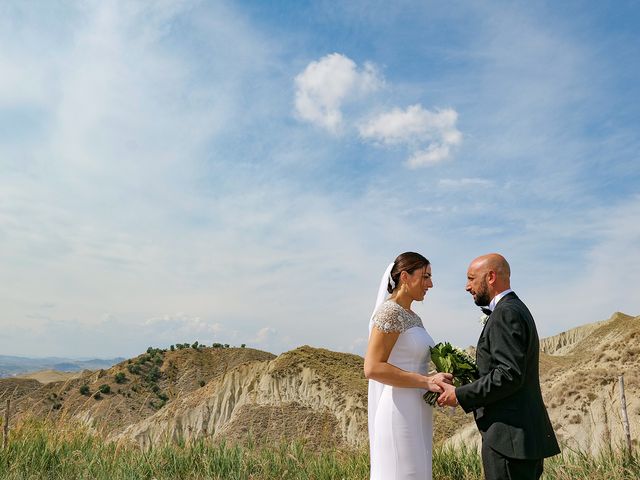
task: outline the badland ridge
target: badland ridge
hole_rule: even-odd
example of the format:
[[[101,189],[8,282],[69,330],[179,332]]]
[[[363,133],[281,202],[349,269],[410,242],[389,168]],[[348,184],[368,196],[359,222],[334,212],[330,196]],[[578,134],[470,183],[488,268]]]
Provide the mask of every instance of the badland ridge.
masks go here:
[[[367,443],[367,382],[363,374],[363,360],[360,356],[304,346],[277,356],[256,349],[191,346],[185,344],[173,350],[149,348],[147,352],[106,369],[82,372],[72,377],[44,383],[34,378],[0,379],[0,415],[4,409],[6,398],[11,398],[13,423],[29,417],[45,417],[59,421],[79,420],[109,439],[136,443],[146,448],[164,441],[188,441],[203,437],[230,442],[301,440],[318,447],[363,448]],[[640,430],[640,318],[616,312],[610,319],[576,328],[542,340],[540,366],[543,395],[558,437],[565,446],[596,451],[603,446],[623,442],[617,377],[624,375],[632,436]],[[446,442],[453,444],[476,442],[477,436],[471,417],[460,410],[435,409],[435,444]],[[50,374],[42,378],[57,378]]]

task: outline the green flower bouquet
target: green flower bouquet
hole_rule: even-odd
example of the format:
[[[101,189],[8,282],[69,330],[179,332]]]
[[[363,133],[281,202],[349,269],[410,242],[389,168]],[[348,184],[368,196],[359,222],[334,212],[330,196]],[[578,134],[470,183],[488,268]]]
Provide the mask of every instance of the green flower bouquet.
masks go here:
[[[475,362],[467,353],[460,349],[453,346],[448,342],[441,342],[430,349],[431,360],[434,364],[437,372],[450,373],[453,375],[453,383],[456,387],[465,384],[470,383],[479,378],[479,374],[477,366]],[[432,406],[436,406],[439,393],[428,391],[423,396],[425,402]]]

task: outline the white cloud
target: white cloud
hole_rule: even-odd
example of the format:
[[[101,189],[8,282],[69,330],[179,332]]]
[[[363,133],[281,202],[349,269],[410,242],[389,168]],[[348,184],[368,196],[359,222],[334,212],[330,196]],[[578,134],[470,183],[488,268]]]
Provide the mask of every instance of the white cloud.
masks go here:
[[[450,157],[450,147],[446,145],[430,144],[426,150],[421,150],[414,152],[407,161],[407,165],[411,168],[416,168],[418,167],[436,164]]]
[[[461,178],[457,179],[441,179],[438,181],[438,185],[443,188],[448,189],[454,189],[474,187],[479,187],[483,188],[492,186],[494,182],[490,180],[481,178]]]
[[[384,82],[373,64],[366,64],[360,71],[354,61],[344,55],[333,53],[311,63],[295,79],[296,90],[295,95],[296,112],[299,118],[336,133],[348,122],[343,118],[342,105],[372,91],[380,87]],[[458,113],[450,108],[431,111],[416,103],[403,110],[399,108],[374,116],[367,121],[352,121],[357,125],[361,138],[382,146],[403,145],[411,151],[406,164],[410,169],[439,163],[451,157],[453,148],[461,143],[462,135],[456,126]]]
[[[393,144],[413,142],[424,137],[440,137],[447,133],[451,143],[458,143],[461,138],[454,125],[457,119],[457,114],[454,110],[448,109],[433,112],[425,110],[420,104],[410,106],[405,110],[395,108],[389,112],[379,115],[360,127],[360,133],[364,138],[371,139],[387,144]],[[457,135],[452,134],[450,130],[456,131]]]
[[[450,158],[453,148],[460,144],[462,140],[462,133],[456,128],[457,112],[451,108],[433,111],[426,110],[419,104],[409,106],[406,110],[395,108],[388,112],[380,114],[361,125],[359,129],[361,137],[385,145],[405,145],[413,151],[407,162],[408,167],[413,168],[435,164]]]
[[[347,351],[351,353],[361,354],[366,351],[367,346],[368,342],[368,338],[363,336],[355,338],[347,348],[340,349]]]
[[[320,60],[311,62],[295,79],[296,88],[295,99],[296,112],[300,118],[333,132],[337,132],[343,123],[341,107],[346,102],[362,96],[379,88],[383,82],[374,65],[370,63],[365,63],[363,68],[359,69],[355,62],[344,55],[336,53],[324,56]]]
[[[636,195],[618,205],[597,209],[590,213],[590,222],[584,226],[583,236],[590,235],[594,242],[592,247],[584,254],[584,262],[573,272],[571,277],[559,279],[560,284],[551,297],[542,302],[546,318],[555,318],[557,323],[556,330],[563,330],[590,321],[606,319],[616,310],[632,315],[640,315],[640,298],[638,294],[636,275],[640,268],[640,222],[640,195]],[[564,225],[564,229],[570,229],[572,225]],[[578,237],[579,231],[575,231],[573,236]]]
[[[145,326],[152,327],[162,334],[169,333],[174,336],[195,335],[198,339],[202,335],[206,335],[210,336],[220,333],[223,329],[221,324],[210,321],[206,321],[199,317],[190,316],[182,313],[171,315],[167,314],[159,317],[148,318],[144,323]]]
[[[277,330],[271,327],[263,327],[256,333],[254,337],[249,340],[249,345],[268,349],[271,345],[270,346],[271,341],[277,333]]]

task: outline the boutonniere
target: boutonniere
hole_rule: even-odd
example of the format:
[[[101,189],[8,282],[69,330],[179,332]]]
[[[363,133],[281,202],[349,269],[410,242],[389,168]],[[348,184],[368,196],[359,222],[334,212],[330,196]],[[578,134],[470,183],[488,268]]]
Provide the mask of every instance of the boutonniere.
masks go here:
[[[492,313],[492,310],[487,307],[481,307],[482,315],[480,318],[480,323],[484,326],[485,326],[491,313]]]

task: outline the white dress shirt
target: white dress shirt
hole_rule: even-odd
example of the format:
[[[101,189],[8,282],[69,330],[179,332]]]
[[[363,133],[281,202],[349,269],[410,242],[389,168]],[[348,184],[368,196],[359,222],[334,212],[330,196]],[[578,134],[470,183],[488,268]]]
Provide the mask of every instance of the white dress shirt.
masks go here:
[[[498,302],[505,296],[513,291],[512,289],[508,289],[496,295],[491,301],[488,307],[489,310],[493,311],[495,308]]]

